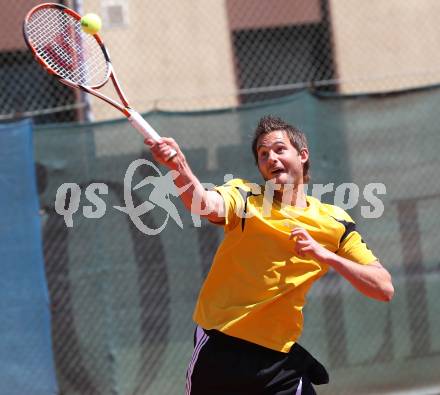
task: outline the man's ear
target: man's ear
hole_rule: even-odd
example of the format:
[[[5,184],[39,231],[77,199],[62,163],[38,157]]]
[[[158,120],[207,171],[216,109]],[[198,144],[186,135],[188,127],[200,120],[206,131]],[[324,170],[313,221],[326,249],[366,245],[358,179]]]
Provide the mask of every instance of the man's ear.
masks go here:
[[[300,150],[299,154],[301,159],[301,163],[303,164],[307,162],[309,158],[309,152],[307,148],[304,148]]]

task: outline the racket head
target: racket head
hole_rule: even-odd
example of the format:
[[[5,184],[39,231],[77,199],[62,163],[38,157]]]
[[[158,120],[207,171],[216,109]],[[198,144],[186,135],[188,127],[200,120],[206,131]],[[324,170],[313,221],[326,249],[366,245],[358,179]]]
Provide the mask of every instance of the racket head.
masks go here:
[[[101,38],[98,34],[91,35],[83,32],[80,24],[81,16],[74,11],[60,4],[50,3],[43,3],[31,9],[27,14],[23,23],[23,33],[25,41],[37,61],[51,74],[55,75],[63,82],[71,86],[85,87],[96,89],[103,86],[108,80],[111,74],[111,63],[106,49]]]

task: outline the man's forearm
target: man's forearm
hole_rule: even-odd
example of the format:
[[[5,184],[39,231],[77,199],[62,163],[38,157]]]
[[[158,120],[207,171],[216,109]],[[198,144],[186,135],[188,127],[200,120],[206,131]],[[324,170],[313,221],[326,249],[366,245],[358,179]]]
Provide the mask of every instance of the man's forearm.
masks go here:
[[[151,139],[146,139],[145,142],[150,148],[154,158],[158,162],[174,172],[173,177],[173,181],[178,189],[180,197],[186,208],[193,213],[207,218],[215,222],[220,222],[224,221],[224,214],[225,210],[223,198],[216,191],[206,191],[198,179],[193,173],[182,151],[174,139],[167,137],[162,137],[160,141],[155,141]]]
[[[356,289],[365,295],[374,299],[382,301],[389,301],[393,298],[394,290],[391,280],[391,277],[387,270],[378,262],[367,265],[362,265],[332,253],[328,255],[325,261],[329,265],[352,284]]]
[[[215,220],[224,215],[224,208],[222,198],[216,192],[210,191],[206,191],[201,183],[192,171],[185,158],[186,157],[181,157],[176,164],[175,171],[179,174],[174,179],[175,186],[182,191],[180,197],[186,208],[195,214],[211,217]]]

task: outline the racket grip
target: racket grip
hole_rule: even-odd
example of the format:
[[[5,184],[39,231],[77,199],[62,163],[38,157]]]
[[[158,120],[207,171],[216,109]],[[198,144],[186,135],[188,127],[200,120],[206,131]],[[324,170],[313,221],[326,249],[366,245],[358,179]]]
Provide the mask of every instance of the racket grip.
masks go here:
[[[159,142],[161,139],[160,135],[154,129],[139,113],[134,110],[130,109],[130,115],[128,119],[131,124],[142,136],[146,138],[153,139],[155,142]],[[175,156],[178,153],[173,149],[171,149],[171,153],[167,159],[168,160]]]

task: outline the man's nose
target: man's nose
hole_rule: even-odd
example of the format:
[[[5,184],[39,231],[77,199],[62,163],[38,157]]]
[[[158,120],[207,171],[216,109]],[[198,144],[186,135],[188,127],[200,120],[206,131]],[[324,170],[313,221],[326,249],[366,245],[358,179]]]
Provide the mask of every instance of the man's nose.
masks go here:
[[[272,163],[276,162],[277,160],[277,156],[275,152],[271,151],[269,151],[268,158],[269,162]]]

